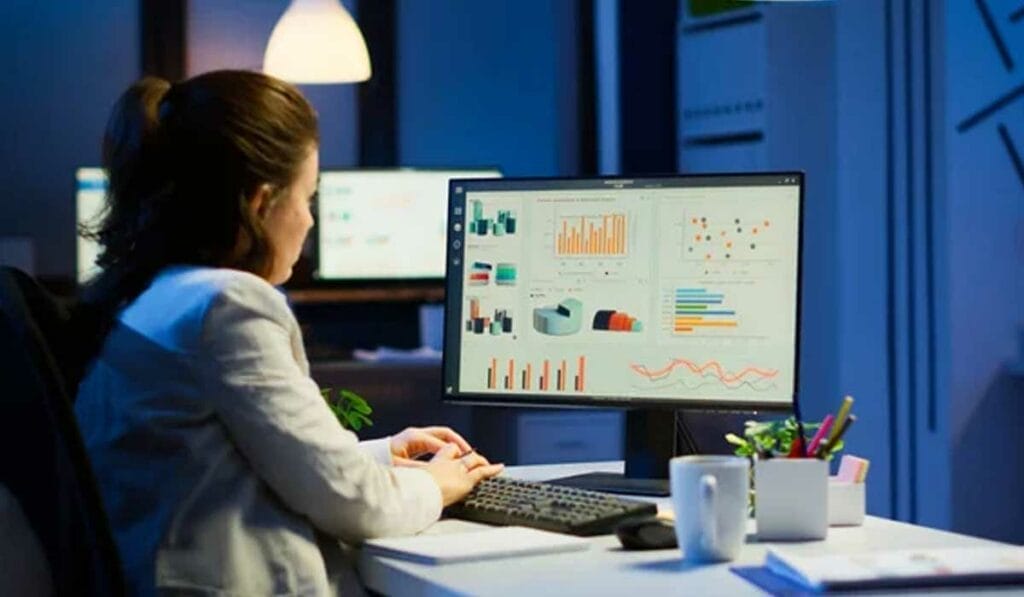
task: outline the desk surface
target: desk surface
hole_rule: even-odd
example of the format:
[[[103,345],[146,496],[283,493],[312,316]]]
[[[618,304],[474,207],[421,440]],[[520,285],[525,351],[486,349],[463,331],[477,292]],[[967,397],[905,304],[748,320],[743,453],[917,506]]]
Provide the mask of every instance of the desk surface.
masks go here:
[[[753,524],[751,520],[746,544],[738,560],[726,564],[694,565],[683,562],[679,550],[623,551],[614,535],[591,537],[591,548],[587,551],[436,566],[360,554],[359,565],[361,576],[368,587],[385,595],[519,595],[576,594],[599,595],[617,594],[764,595],[761,590],[728,570],[729,566],[762,564],[769,543],[758,543],[752,538]],[[991,541],[869,516],[862,527],[831,527],[826,541],[786,544],[787,549],[817,553],[857,553],[888,549],[934,547],[965,547],[997,544]],[[622,472],[622,461],[580,464],[508,467],[506,475],[528,480],[545,480],[589,471]],[[441,520],[425,532],[432,533],[450,533],[468,530],[477,524],[456,520]],[[658,507],[668,507],[668,499],[660,499]]]

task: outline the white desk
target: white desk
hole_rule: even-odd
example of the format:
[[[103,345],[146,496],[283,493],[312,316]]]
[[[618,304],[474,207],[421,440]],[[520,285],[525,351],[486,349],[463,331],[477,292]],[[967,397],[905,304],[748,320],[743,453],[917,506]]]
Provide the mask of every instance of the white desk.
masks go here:
[[[769,543],[757,543],[752,537],[752,520],[747,542],[737,561],[723,564],[692,565],[682,561],[679,550],[623,551],[614,535],[593,537],[588,551],[436,566],[360,554],[359,572],[368,588],[386,595],[512,595],[540,597],[544,595],[651,595],[674,594],[699,595],[764,595],[763,591],[728,570],[733,565],[756,565],[762,563]],[[820,553],[856,553],[887,549],[933,547],[965,547],[997,544],[990,541],[869,516],[862,527],[832,527],[826,541],[786,544],[787,549]],[[544,480],[592,471],[622,472],[622,461],[580,464],[508,467],[506,475],[528,480]],[[457,520],[442,520],[426,531],[432,533],[459,532],[476,524]],[[1024,590],[1011,590],[1004,593],[1024,594]],[[669,500],[661,499],[658,506],[667,506]],[[971,594],[960,590],[957,595]]]

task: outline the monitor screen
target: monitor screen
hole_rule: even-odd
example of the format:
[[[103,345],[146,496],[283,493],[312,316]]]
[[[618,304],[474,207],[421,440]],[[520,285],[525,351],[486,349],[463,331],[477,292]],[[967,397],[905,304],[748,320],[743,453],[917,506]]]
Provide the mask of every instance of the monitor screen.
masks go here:
[[[410,169],[389,170],[324,170],[320,176],[317,227],[317,278],[321,280],[443,279],[445,264],[445,237],[449,178],[499,178],[502,173],[493,169],[430,170]]]
[[[444,366],[445,398],[451,401],[534,404],[632,406],[651,404],[681,408],[790,409],[797,382],[801,211],[803,176],[799,173],[678,176],[623,179],[508,179],[488,181],[453,180],[450,187]]]
[[[78,168],[76,173],[76,278],[79,284],[87,281],[99,271],[96,261],[100,248],[96,242],[82,236],[79,229],[83,225],[94,225],[103,210],[107,185],[107,178],[102,168]]]

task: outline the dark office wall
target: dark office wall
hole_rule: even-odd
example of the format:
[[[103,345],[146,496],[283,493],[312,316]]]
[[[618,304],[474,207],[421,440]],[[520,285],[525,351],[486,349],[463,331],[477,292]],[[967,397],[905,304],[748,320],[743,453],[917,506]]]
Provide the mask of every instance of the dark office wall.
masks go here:
[[[1019,505],[1024,486],[1024,450],[1016,439],[1024,422],[1024,383],[1020,371],[1024,311],[1024,168],[1020,164],[1024,135],[1024,78],[1024,21],[1011,18],[1020,3],[991,1],[928,3],[905,0],[872,0],[839,5],[837,25],[839,93],[839,200],[841,385],[856,395],[864,423],[851,432],[850,441],[873,459],[869,492],[877,512],[907,520],[1015,542],[1024,542],[1024,514]]]
[[[933,10],[936,4],[895,0],[874,0],[840,5],[837,22],[839,99],[838,239],[840,259],[840,376],[842,388],[856,397],[861,420],[851,433],[849,443],[873,461],[868,506],[876,513],[944,529],[951,527],[951,488],[958,480],[951,474],[950,401],[942,352],[948,341],[948,325],[941,316],[941,305],[947,290],[940,275],[948,259],[948,242],[942,232],[947,163],[942,135],[946,102],[942,83],[946,72],[942,57],[947,48],[941,11]]]
[[[5,74],[0,96],[0,184],[4,194],[0,204],[0,236],[25,236],[34,239],[37,273],[71,278],[74,270],[74,168],[99,163],[101,134],[110,108],[121,91],[139,75],[138,2],[134,0],[110,0],[98,3],[88,0],[7,0],[0,4],[0,72]]]
[[[949,291],[944,297],[942,318],[950,328],[946,340],[940,344],[951,403],[950,422],[953,450],[953,529],[1024,544],[1024,445],[1018,440],[1024,424],[1024,289],[1024,53],[1024,17],[1020,1],[979,0],[971,2],[949,0],[944,3],[945,22],[946,116],[941,132],[946,145],[946,226],[941,232],[948,245],[948,261],[940,273]]]
[[[211,70],[230,69],[262,70],[264,52],[274,26],[289,4],[288,0],[189,0],[187,10],[186,37],[187,45],[186,70],[188,77]],[[358,158],[358,125],[356,95],[356,84],[332,84],[328,85],[302,85],[301,89],[317,110],[320,120],[321,147],[320,158],[323,167],[356,165]],[[342,2],[357,19],[357,3],[353,0]]]
[[[551,2],[547,0],[484,2],[469,0],[398,1],[398,160],[405,165],[441,166],[450,165],[498,165],[508,176],[575,174],[578,163],[576,116],[576,2]]]
[[[887,218],[889,156],[887,152],[887,30],[884,15],[885,0],[872,0],[864,2],[840,3],[836,11],[837,97],[837,219],[836,240],[841,266],[837,268],[839,307],[837,311],[839,388],[856,398],[856,411],[861,420],[849,432],[848,445],[851,452],[871,460],[870,481],[868,485],[868,510],[877,515],[893,516],[892,427],[888,378],[888,295],[886,282],[888,257]]]

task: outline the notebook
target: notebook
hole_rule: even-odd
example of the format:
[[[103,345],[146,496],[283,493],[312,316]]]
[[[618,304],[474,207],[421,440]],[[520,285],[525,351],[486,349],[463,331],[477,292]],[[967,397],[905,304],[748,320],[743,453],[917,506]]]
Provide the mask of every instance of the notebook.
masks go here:
[[[828,555],[806,556],[792,554],[780,549],[769,549],[764,566],[775,574],[789,579],[813,591],[882,588],[1014,584],[1024,584],[1024,547],[1006,546],[1001,547],[943,548],[884,551],[853,555]]]
[[[431,564],[445,564],[530,555],[587,550],[590,542],[583,538],[523,527],[507,526],[461,533],[376,539],[366,541],[363,546],[364,551],[371,554]]]

